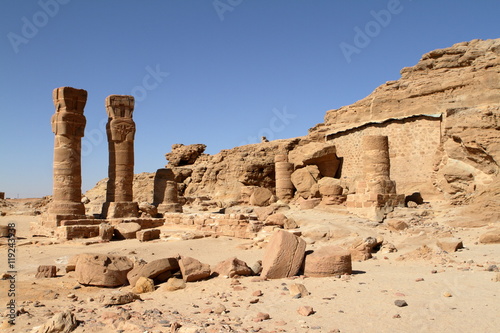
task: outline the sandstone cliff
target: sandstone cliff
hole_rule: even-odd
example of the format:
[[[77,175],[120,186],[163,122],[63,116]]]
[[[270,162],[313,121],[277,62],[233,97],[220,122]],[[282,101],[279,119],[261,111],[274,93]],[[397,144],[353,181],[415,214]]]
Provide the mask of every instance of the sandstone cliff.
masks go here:
[[[435,50],[425,54],[415,66],[402,69],[400,80],[386,82],[365,98],[351,105],[327,112],[323,123],[317,125],[308,132],[311,139],[332,141],[339,150],[343,137],[358,132],[370,133],[375,131],[389,136],[391,148],[391,172],[399,185],[406,185],[407,192],[422,190],[435,199],[445,199],[457,205],[481,200],[485,204],[498,206],[500,149],[500,39],[490,40],[476,40],[456,44],[448,48]],[[404,133],[395,133],[405,127]],[[425,177],[417,175],[424,173]]]

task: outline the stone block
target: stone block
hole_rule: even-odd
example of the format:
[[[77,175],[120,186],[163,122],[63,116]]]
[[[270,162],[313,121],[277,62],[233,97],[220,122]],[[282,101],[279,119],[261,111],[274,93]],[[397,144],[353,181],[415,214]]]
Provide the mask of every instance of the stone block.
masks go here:
[[[99,236],[99,225],[71,225],[69,226],[61,226],[57,228],[56,233],[57,237],[61,239],[69,240],[83,238],[91,238]]]
[[[116,225],[115,228],[114,233],[116,238],[119,239],[132,239],[136,238],[136,234],[140,229],[141,231],[141,225],[135,222],[124,222]]]
[[[271,237],[265,251],[262,264],[263,268],[261,275],[263,277],[275,279],[289,277],[296,275],[302,265],[305,253],[306,242],[303,239],[288,232],[282,230],[278,230]]]
[[[179,259],[179,265],[181,272],[183,278],[185,282],[192,282],[199,281],[205,279],[209,277],[211,273],[210,267],[208,264],[204,264],[199,261],[195,259],[190,257],[180,256]]]
[[[349,251],[337,246],[326,246],[314,251],[313,253],[306,255],[305,259],[304,274],[311,277],[324,277],[342,274],[351,274],[352,270],[351,255]]]
[[[157,239],[161,238],[160,237],[160,230],[158,229],[146,229],[138,231],[137,230],[136,237],[137,239],[142,242]]]
[[[130,284],[130,285],[134,286],[140,276],[150,278],[154,280],[158,278],[162,273],[169,272],[173,273],[179,270],[179,264],[177,258],[163,258],[155,260],[143,265],[137,265],[131,270],[127,274],[127,278]]]
[[[75,271],[75,277],[80,284],[104,287],[115,287],[125,285],[128,283],[127,274],[133,267],[133,262],[125,256],[118,256],[98,254],[80,254],[77,261]]]
[[[39,265],[37,271],[35,278],[49,278],[56,277],[57,270],[56,266],[52,265]]]
[[[458,249],[463,248],[463,244],[461,240],[456,238],[453,238],[449,237],[451,238],[446,238],[438,239],[437,242],[437,246],[443,250],[449,253],[456,252]]]
[[[219,276],[226,276],[230,277],[239,276],[247,276],[252,275],[252,271],[244,261],[240,260],[234,257],[219,263],[213,270],[214,273]]]

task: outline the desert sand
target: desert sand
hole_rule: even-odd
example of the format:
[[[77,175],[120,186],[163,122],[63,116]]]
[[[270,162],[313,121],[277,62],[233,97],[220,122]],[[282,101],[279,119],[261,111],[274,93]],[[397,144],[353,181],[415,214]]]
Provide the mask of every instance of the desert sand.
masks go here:
[[[80,325],[73,332],[170,332],[178,323],[180,332],[383,332],[442,332],[448,330],[460,332],[496,332],[500,326],[500,310],[498,274],[500,263],[500,251],[497,244],[478,244],[479,235],[491,229],[488,222],[479,223],[473,228],[460,227],[460,217],[455,209],[433,209],[438,212],[431,218],[421,218],[404,231],[391,231],[385,224],[369,223],[353,216],[329,212],[318,208],[310,210],[296,210],[292,208],[286,215],[294,217],[306,235],[314,235],[310,226],[314,220],[314,230],[329,229],[340,235],[351,234],[380,236],[397,247],[397,252],[385,253],[383,248],[366,261],[353,261],[353,274],[334,277],[312,278],[301,276],[290,278],[267,280],[254,277],[216,277],[203,281],[187,283],[185,288],[175,291],[165,291],[159,284],[156,291],[139,295],[141,299],[128,304],[105,307],[99,303],[99,295],[112,293],[117,290],[130,291],[132,287],[104,288],[78,285],[73,272],[65,273],[65,266],[71,256],[81,253],[119,254],[148,261],[182,254],[212,265],[234,256],[251,265],[264,256],[263,242],[226,237],[181,240],[183,235],[190,231],[161,230],[170,237],[141,243],[136,239],[91,244],[89,240],[60,241],[55,238],[30,236],[29,223],[38,220],[38,216],[10,214],[0,218],[0,224],[15,223],[18,235],[16,257],[16,298],[18,314],[15,327],[4,324],[3,332],[34,332],[56,313],[69,309],[73,311]],[[462,240],[465,247],[453,253],[447,253],[436,246],[436,237],[449,232]],[[57,265],[58,271],[56,278],[34,279],[38,265]],[[343,236],[336,240],[318,241],[306,237],[308,250],[345,241]],[[295,299],[288,289],[293,282],[303,284],[310,294]],[[9,280],[1,280],[2,291],[1,302],[6,305]],[[296,311],[302,306],[311,306],[315,313],[303,317]],[[2,238],[2,272],[6,271],[6,241]],[[399,209],[399,214],[414,215],[418,209]],[[258,313],[269,313],[269,320],[257,321]],[[400,308],[394,304],[398,300],[404,300],[408,305]],[[422,251],[422,245],[427,245],[430,251]]]

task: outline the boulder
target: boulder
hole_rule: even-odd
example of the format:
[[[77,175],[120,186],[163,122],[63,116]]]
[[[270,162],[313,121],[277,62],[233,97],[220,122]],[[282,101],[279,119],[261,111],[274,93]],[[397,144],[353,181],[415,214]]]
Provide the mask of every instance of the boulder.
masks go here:
[[[272,225],[279,226],[285,229],[293,229],[297,228],[297,225],[295,221],[291,218],[286,217],[284,214],[280,213],[276,213],[267,217],[264,224],[267,225]]]
[[[37,272],[35,276],[35,278],[49,278],[56,277],[57,268],[53,265],[40,265],[37,270]]]
[[[310,277],[323,277],[346,274],[351,274],[352,270],[351,255],[349,251],[337,246],[326,246],[314,251],[313,253],[306,255],[305,259],[304,274]]]
[[[139,278],[136,282],[134,288],[133,286],[132,292],[138,294],[152,292],[155,290],[154,282],[152,279],[144,277],[139,277]]]
[[[163,290],[170,291],[174,291],[178,290],[183,289],[186,287],[186,284],[183,279],[180,279],[172,277],[173,278],[168,279],[168,281],[160,286],[160,289]]]
[[[213,270],[214,273],[219,276],[226,276],[230,277],[239,276],[248,276],[253,274],[252,270],[244,261],[240,260],[234,257],[219,263]]]
[[[99,254],[79,254],[75,270],[75,277],[80,284],[104,287],[115,287],[125,285],[128,283],[127,274],[133,267],[133,262],[125,256],[118,256]]]
[[[296,189],[297,194],[301,196],[302,198],[307,199],[311,196],[311,189],[317,182],[320,178],[320,173],[318,167],[314,165],[310,165],[303,168],[298,169],[292,173],[291,178],[293,184]]]
[[[185,282],[193,282],[205,279],[209,277],[211,273],[210,265],[201,263],[201,262],[195,259],[190,257],[180,256],[178,260],[182,276]]]
[[[142,277],[151,278],[149,279],[157,280],[157,282],[161,282],[165,281],[170,277],[172,272],[179,271],[179,266],[178,262],[176,258],[164,258],[162,259],[158,259],[146,264],[138,265],[128,272],[127,277],[130,285],[134,286],[139,278]],[[164,280],[160,277],[167,272],[171,273],[166,275],[166,279]]]
[[[485,244],[499,244],[500,242],[500,229],[496,229],[496,230],[489,231],[481,235],[479,239],[479,242]]]
[[[447,238],[437,239],[437,246],[442,249],[442,250],[447,252],[450,253],[457,251],[459,249],[463,248],[463,244],[461,240],[456,238],[450,238],[452,237]]]
[[[289,292],[291,296],[295,296],[299,295],[301,298],[304,297],[308,296],[310,294],[306,288],[303,284],[293,283],[288,286]]]
[[[38,329],[37,333],[67,333],[71,332],[77,328],[78,323],[74,314],[70,310],[66,310],[66,311],[55,314],[52,318],[47,321],[43,326]]]
[[[115,237],[118,239],[135,239],[137,231],[141,230],[141,225],[135,222],[124,222],[117,224],[115,227]]]
[[[281,230],[277,230],[271,237],[267,246],[266,247],[262,264],[263,269],[260,276],[272,279],[290,277],[296,275],[302,265],[305,253],[306,242],[298,236],[296,236],[289,232]]]
[[[273,200],[273,194],[269,189],[261,187],[256,187],[251,195],[249,200],[249,204],[255,206],[268,206]]]
[[[200,155],[205,151],[206,145],[202,144],[182,145],[184,144],[172,144],[172,151],[164,155],[169,162],[169,166],[181,166],[194,164]]]
[[[398,231],[404,230],[408,228],[408,224],[405,222],[399,219],[386,219],[385,222],[389,228],[390,229]]]
[[[355,239],[351,244],[349,251],[351,255],[352,260],[362,260],[360,261],[366,260],[372,258],[372,252],[375,247],[380,244],[375,237],[368,237],[364,239],[360,238]]]

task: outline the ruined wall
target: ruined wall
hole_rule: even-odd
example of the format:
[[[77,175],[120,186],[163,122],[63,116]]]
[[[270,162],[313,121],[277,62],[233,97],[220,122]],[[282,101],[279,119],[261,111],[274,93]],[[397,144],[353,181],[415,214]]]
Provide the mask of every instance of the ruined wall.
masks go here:
[[[330,133],[327,137],[327,141],[334,144],[337,150],[337,156],[342,159],[340,178],[352,187],[355,180],[363,177],[363,163],[361,149],[362,136],[370,135],[384,135],[389,137],[390,169],[391,179],[396,181],[398,193],[409,195],[415,192],[420,192],[424,198],[435,197],[440,193],[432,186],[431,177],[439,151],[441,136],[441,117],[419,116],[400,119],[392,119],[379,123],[370,123],[339,132]]]

